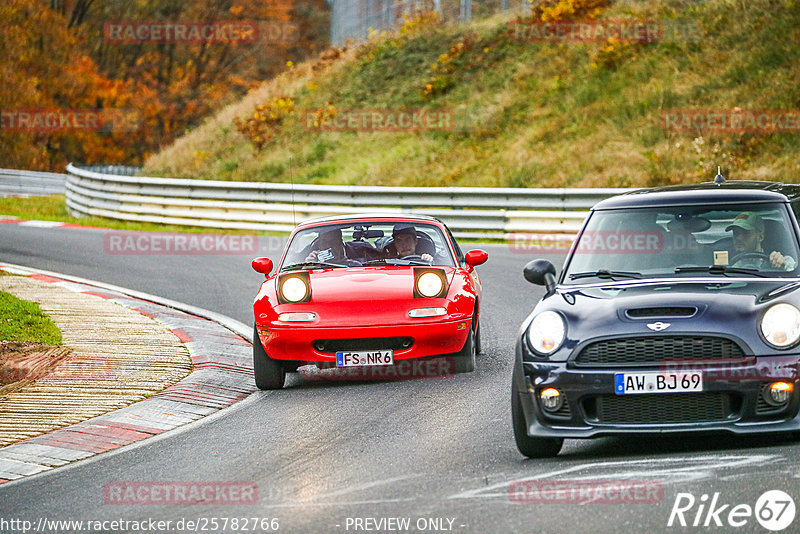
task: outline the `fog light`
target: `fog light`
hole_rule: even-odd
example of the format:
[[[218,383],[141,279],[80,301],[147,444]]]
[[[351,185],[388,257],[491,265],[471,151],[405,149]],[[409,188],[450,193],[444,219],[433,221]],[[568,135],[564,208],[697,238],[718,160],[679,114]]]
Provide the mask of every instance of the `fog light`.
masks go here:
[[[429,317],[442,316],[446,314],[446,309],[441,307],[434,307],[430,308],[421,308],[413,309],[408,312],[408,315],[413,318],[420,318]]]
[[[768,387],[769,395],[769,400],[776,405],[785,404],[789,400],[794,388],[794,384],[787,382],[774,382]]]
[[[286,312],[279,315],[278,319],[282,321],[295,322],[307,322],[316,320],[316,315],[312,312]]]
[[[556,388],[548,388],[541,391],[539,395],[541,403],[545,410],[550,411],[556,411],[563,405],[563,399],[561,393]]]

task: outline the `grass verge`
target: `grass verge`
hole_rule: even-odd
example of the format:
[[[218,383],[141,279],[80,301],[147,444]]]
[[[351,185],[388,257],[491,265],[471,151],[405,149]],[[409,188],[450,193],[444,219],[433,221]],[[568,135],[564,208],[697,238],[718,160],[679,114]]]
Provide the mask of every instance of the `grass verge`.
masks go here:
[[[0,291],[0,340],[16,342],[31,342],[49,345],[61,345],[62,341],[61,332],[51,320],[40,308],[36,303],[19,299],[4,291]]]

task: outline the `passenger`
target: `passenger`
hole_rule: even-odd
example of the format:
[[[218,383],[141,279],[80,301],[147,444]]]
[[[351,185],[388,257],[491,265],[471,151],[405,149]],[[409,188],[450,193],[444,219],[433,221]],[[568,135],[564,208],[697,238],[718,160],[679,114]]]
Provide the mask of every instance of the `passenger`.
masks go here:
[[[765,236],[765,227],[763,219],[755,212],[743,212],[734,219],[733,223],[726,227],[726,231],[733,231],[733,255],[731,259],[733,266],[763,269],[770,266],[775,269],[790,271],[796,269],[797,263],[795,259],[778,251],[772,251],[767,255],[762,247]]]
[[[332,229],[330,230],[321,230],[319,235],[315,241],[313,249],[305,259],[305,262],[319,262],[342,263],[348,263],[342,237],[342,233],[340,229]]]

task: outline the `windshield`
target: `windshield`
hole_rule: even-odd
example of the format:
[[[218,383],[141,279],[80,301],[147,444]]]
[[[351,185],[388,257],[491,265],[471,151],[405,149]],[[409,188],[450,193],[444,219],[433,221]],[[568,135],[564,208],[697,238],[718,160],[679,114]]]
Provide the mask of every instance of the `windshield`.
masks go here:
[[[414,265],[455,266],[450,249],[441,231],[437,226],[420,222],[385,221],[367,222],[361,221],[356,223],[316,226],[298,231],[290,241],[280,267],[280,271],[319,267],[351,267],[393,265]]]
[[[599,279],[627,279],[647,277],[688,276],[700,274],[770,276],[796,276],[799,253],[792,225],[785,204],[760,204],[692,207],[685,206],[607,210],[593,212],[575,246],[563,279],[565,284],[595,282]]]

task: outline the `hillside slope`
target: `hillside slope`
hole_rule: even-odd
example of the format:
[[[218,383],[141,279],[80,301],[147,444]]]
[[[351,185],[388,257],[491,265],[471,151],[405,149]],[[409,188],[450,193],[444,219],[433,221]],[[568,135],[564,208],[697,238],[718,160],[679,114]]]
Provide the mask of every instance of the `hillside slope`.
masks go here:
[[[399,34],[379,37],[353,50],[331,51],[320,61],[296,66],[229,107],[149,160],[143,174],[211,179],[335,184],[545,187],[622,187],[694,182],[712,177],[717,164],[723,165],[733,178],[799,180],[800,168],[797,115],[800,104],[800,4],[796,1],[759,0],[649,1],[621,2],[598,9],[598,21],[637,19],[658,24],[665,34],[654,42],[530,42],[530,19],[491,18],[463,26],[440,25],[424,18],[410,21]],[[459,126],[455,131],[362,131],[322,131],[308,123],[308,109],[324,115],[335,109],[343,119],[350,110],[441,110]],[[746,132],[672,131],[664,127],[669,110],[734,110],[793,110],[795,119],[781,124],[785,132],[775,132],[765,123]],[[237,127],[234,120],[251,117],[259,104],[266,118],[252,122],[263,127],[260,151]],[[529,34],[520,33],[514,22],[527,26]]]

